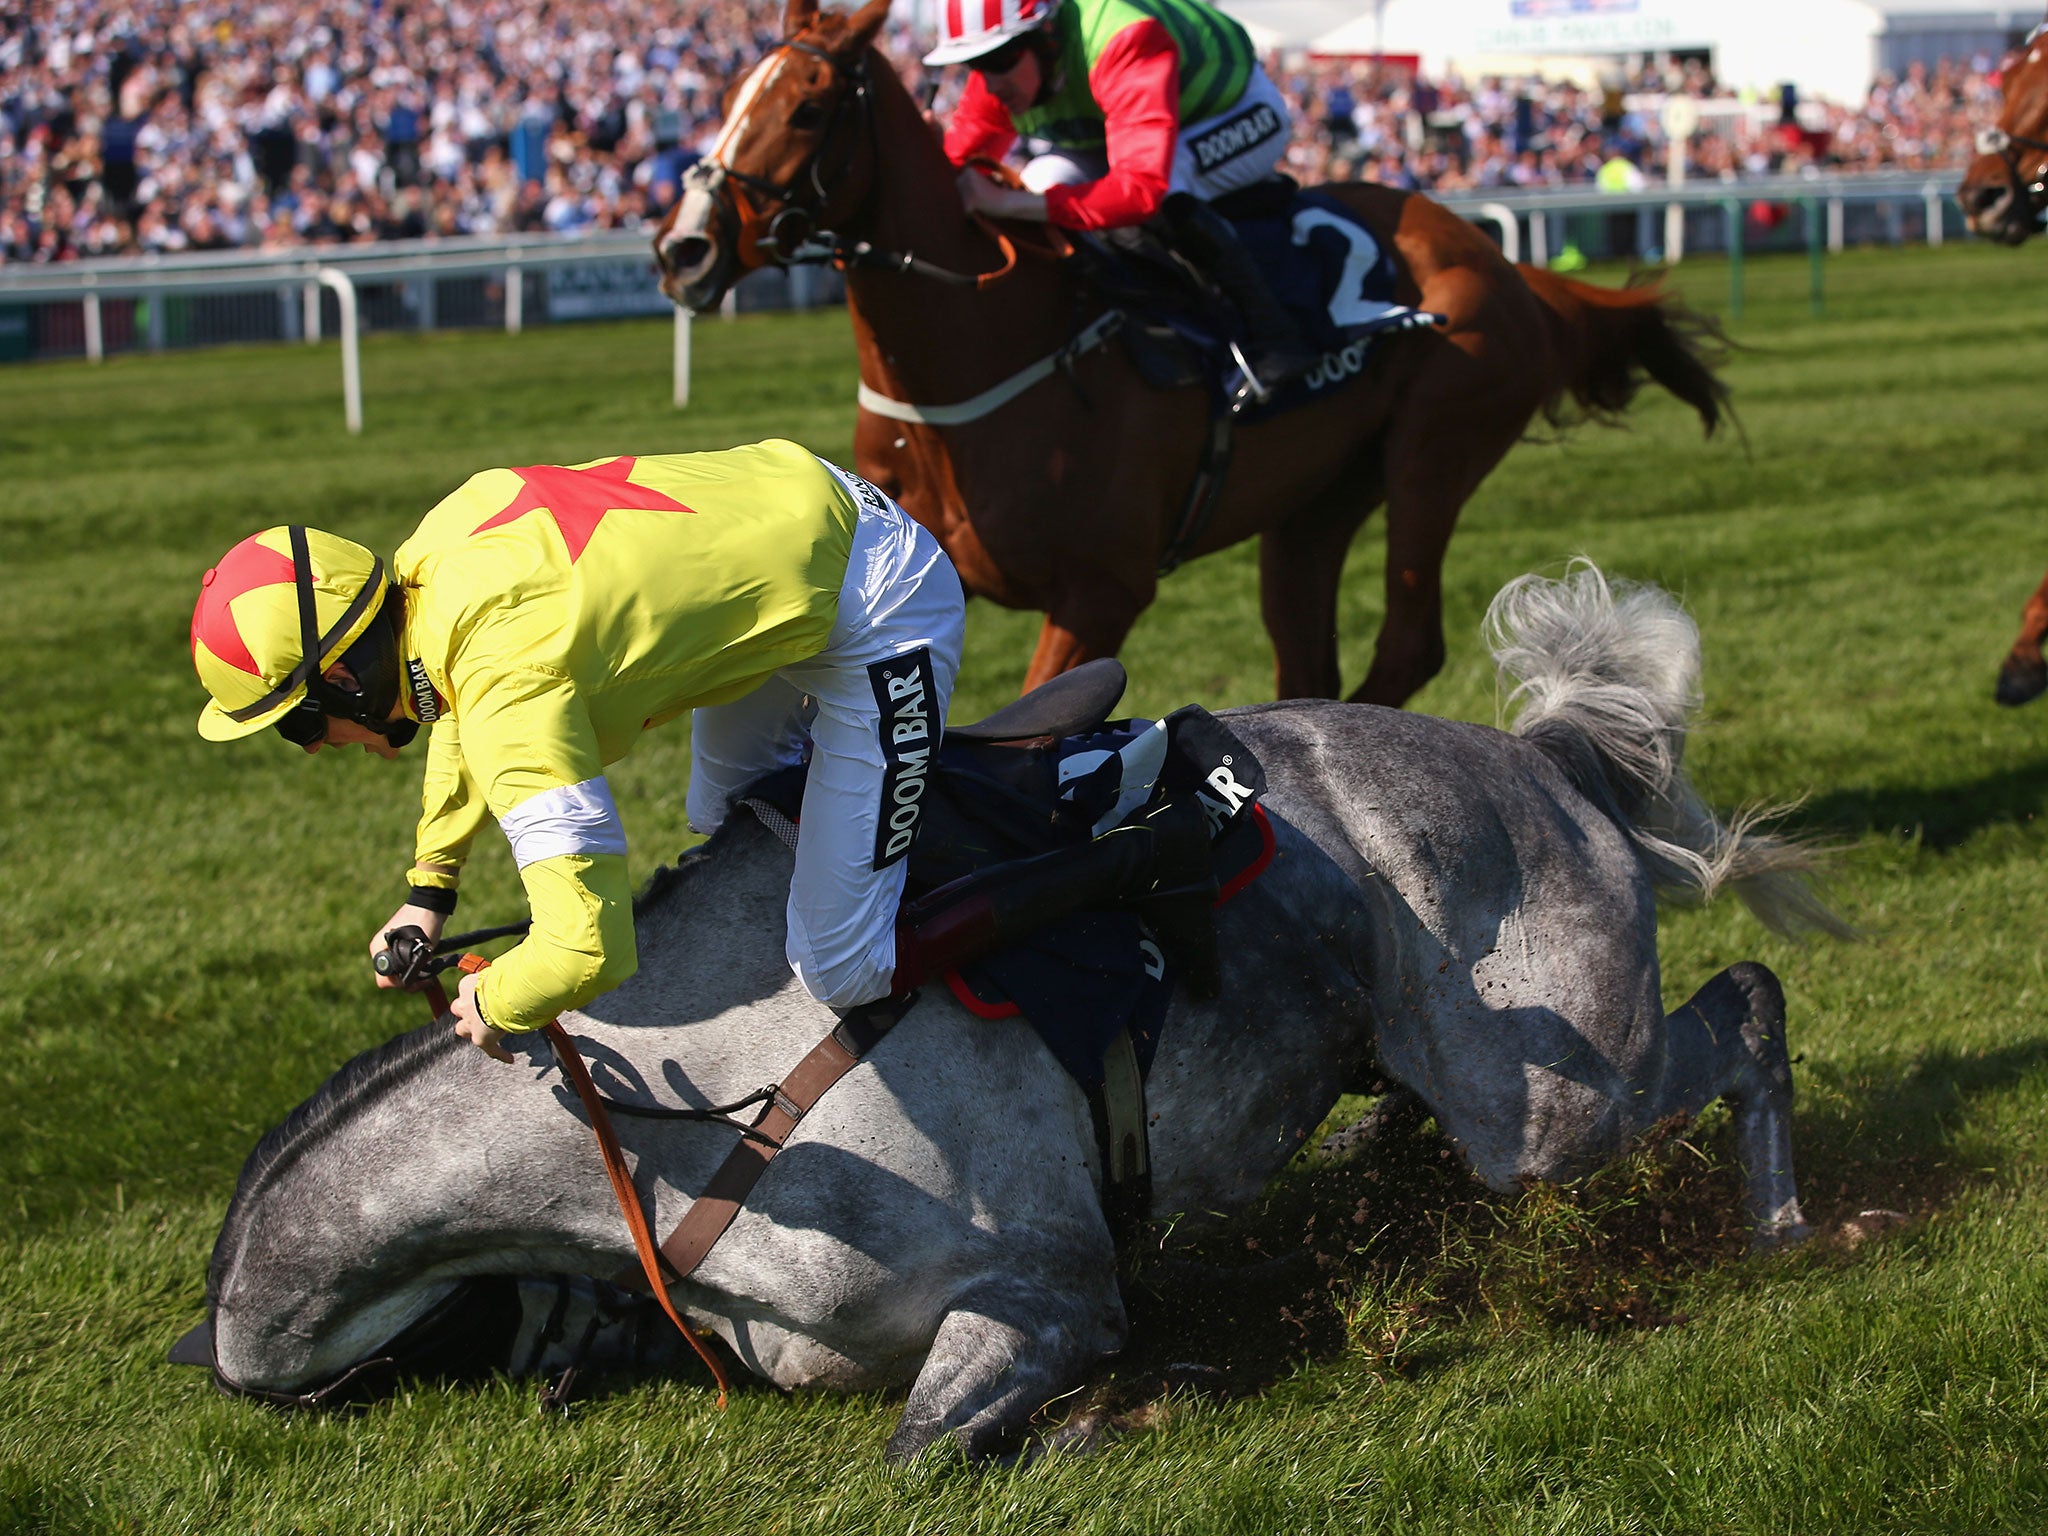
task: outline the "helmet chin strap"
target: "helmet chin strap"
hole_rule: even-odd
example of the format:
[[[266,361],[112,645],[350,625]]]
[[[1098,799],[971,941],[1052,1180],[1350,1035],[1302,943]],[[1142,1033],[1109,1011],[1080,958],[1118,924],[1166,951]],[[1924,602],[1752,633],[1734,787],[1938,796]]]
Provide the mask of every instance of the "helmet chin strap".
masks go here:
[[[375,718],[370,699],[364,691],[350,691],[328,681],[320,664],[322,654],[315,603],[309,543],[303,525],[290,525],[288,532],[292,550],[301,640],[301,667],[304,671],[307,698],[326,715],[356,723],[383,736],[395,748],[403,748],[415,738],[420,727],[400,710],[391,718]],[[384,578],[381,561],[374,567],[368,586],[374,591]],[[371,621],[372,627],[383,620],[381,613]]]

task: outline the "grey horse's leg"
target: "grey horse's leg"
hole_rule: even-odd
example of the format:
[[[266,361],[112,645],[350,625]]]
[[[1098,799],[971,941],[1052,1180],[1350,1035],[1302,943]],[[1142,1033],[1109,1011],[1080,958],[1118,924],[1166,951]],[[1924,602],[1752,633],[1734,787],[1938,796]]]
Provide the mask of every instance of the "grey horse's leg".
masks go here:
[[[1738,1152],[1746,1174],[1748,1211],[1754,1248],[1768,1248],[1809,1235],[1797,1198],[1791,1141],[1792,1079],[1785,1034],[1785,998],[1775,974],[1759,963],[1741,962],[1716,975],[1668,1019],[1666,1091],[1658,1117],[1678,1111],[1692,1113],[1725,1096],[1735,1117]]]
[[[941,1325],[885,1454],[896,1463],[911,1461],[943,1437],[951,1436],[971,1459],[997,1455],[1040,1408],[1074,1386],[1090,1365],[1121,1348],[1127,1329],[1120,1301],[1105,1275],[1106,1298],[1013,1278],[981,1280],[959,1295]]]

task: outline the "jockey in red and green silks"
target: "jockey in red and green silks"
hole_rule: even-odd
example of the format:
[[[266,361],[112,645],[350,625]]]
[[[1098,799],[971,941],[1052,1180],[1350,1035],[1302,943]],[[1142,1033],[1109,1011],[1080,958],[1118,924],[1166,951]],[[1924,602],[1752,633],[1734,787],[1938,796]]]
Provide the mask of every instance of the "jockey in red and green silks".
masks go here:
[[[1026,171],[1026,186],[1044,196],[1044,219],[1070,229],[1114,229],[1152,218],[1171,189],[1207,200],[1270,175],[1287,143],[1286,108],[1242,26],[1200,0],[948,0],[940,8],[940,41],[927,63],[966,63],[973,72],[946,133],[946,156],[959,167],[976,158],[1001,159],[1020,134],[1048,145],[1051,164]]]
[[[1271,176],[1288,141],[1288,112],[1241,25],[1203,0],[940,0],[940,45],[925,57],[927,65],[966,64],[972,73],[945,135],[945,152],[956,166],[1004,156],[1020,135],[1042,149],[1025,168],[1022,188],[1004,187],[973,171],[963,171],[959,187],[969,213],[1046,222],[1074,230],[1114,231],[1148,223],[1211,276],[1244,314],[1256,346],[1252,369],[1260,392],[1308,368],[1314,359],[1225,220],[1209,211],[1208,201]]]

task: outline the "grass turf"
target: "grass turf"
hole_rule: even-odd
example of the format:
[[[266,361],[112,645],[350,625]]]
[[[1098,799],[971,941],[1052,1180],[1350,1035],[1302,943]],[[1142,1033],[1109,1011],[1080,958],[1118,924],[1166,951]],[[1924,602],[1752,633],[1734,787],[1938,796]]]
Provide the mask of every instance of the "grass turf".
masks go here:
[[[543,1421],[527,1384],[419,1387],[351,1419],[280,1419],[160,1362],[167,1343],[199,1316],[206,1252],[247,1148],[344,1058],[415,1022],[411,1004],[368,992],[360,947],[397,898],[413,814],[409,774],[369,761],[202,744],[184,643],[196,573],[252,527],[303,516],[390,549],[424,509],[478,466],[717,446],[776,432],[848,457],[855,366],[843,315],[779,316],[698,327],[695,405],[667,409],[668,329],[659,323],[375,340],[365,349],[366,435],[342,435],[334,350],[271,349],[0,370],[0,618],[10,770],[0,791],[0,945],[11,959],[0,1127],[0,1530],[791,1531],[2038,1531],[2047,1512],[2048,1042],[2042,928],[2048,714],[1993,708],[1990,679],[2044,558],[2036,445],[2048,339],[2031,316],[2038,253],[1971,248],[1853,253],[1830,263],[1827,316],[1807,316],[1804,263],[1753,262],[1732,379],[1748,440],[1707,443],[1673,401],[1647,396],[1628,428],[1521,447],[1468,508],[1448,561],[1450,665],[1416,707],[1490,720],[1494,685],[1474,633],[1487,598],[1507,577],[1579,554],[1679,591],[1704,629],[1709,706],[1690,761],[1717,801],[1806,799],[1798,820],[1844,845],[1836,897],[1872,941],[1797,949],[1768,938],[1732,906],[1664,917],[1667,1000],[1743,956],[1772,964],[1791,996],[1802,1184],[1825,1238],[1787,1259],[1747,1262],[1727,1226],[1725,1142],[1712,1122],[1578,1190],[1497,1203],[1430,1158],[1292,1172],[1230,1240],[1309,1256],[1307,1282],[1215,1284],[1148,1275],[1131,1289],[1137,1334],[1102,1401],[1145,1427],[1099,1457],[976,1476],[941,1462],[891,1474],[878,1461],[897,1403],[743,1390],[721,1416],[693,1380],[624,1385]],[[1248,546],[1177,574],[1126,648],[1138,711],[1258,700],[1271,686]],[[659,732],[613,774],[641,873],[682,846],[687,739]],[[977,715],[1015,690],[1036,620],[976,607],[956,714]],[[1361,676],[1379,608],[1375,523],[1353,550],[1343,616],[1346,679]],[[464,921],[519,915],[509,860],[485,839]],[[1151,1371],[1187,1357],[1229,1362],[1234,1391],[1161,1395]],[[1723,268],[1688,262],[1680,281],[1705,308],[1722,298]]]

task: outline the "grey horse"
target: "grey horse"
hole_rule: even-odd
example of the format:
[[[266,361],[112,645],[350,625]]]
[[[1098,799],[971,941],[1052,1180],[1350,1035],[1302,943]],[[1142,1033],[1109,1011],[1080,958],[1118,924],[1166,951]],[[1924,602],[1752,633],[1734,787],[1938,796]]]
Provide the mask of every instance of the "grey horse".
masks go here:
[[[1759,963],[1731,965],[1670,1015],[1661,1003],[1654,892],[1696,901],[1729,886],[1775,929],[1839,926],[1808,885],[1808,853],[1741,818],[1719,821],[1694,794],[1681,760],[1700,675],[1697,631],[1673,598],[1576,566],[1561,582],[1525,576],[1498,595],[1488,637],[1520,710],[1511,733],[1358,704],[1286,702],[1229,712],[1226,722],[1265,764],[1278,853],[1265,875],[1219,913],[1225,987],[1215,1002],[1175,1001],[1149,1078],[1155,1211],[1220,1212],[1255,1198],[1347,1090],[1379,1078],[1417,1096],[1481,1181],[1501,1192],[1594,1169],[1654,1122],[1726,1097],[1734,1114],[1755,1241],[1767,1246],[1803,1235],[1790,1140],[1792,1089],[1779,982]],[[673,1295],[751,1370],[784,1388],[911,1389],[888,1456],[906,1460],[950,1436],[972,1457],[1004,1453],[1034,1415],[1126,1340],[1088,1103],[1027,1025],[976,1020],[934,987],[807,1118],[711,1255]],[[289,1397],[345,1374],[477,1275],[619,1275],[634,1252],[579,1108],[541,1042],[509,1069],[434,1028],[358,1057],[262,1141],[243,1170],[207,1280],[213,1369],[225,1388]],[[786,1072],[832,1025],[789,976],[781,933],[792,858],[775,836],[741,814],[641,902],[638,976],[566,1024],[613,1097],[698,1105],[736,1100]],[[670,1230],[727,1153],[734,1133],[716,1125],[621,1119],[617,1124],[657,1234]]]

